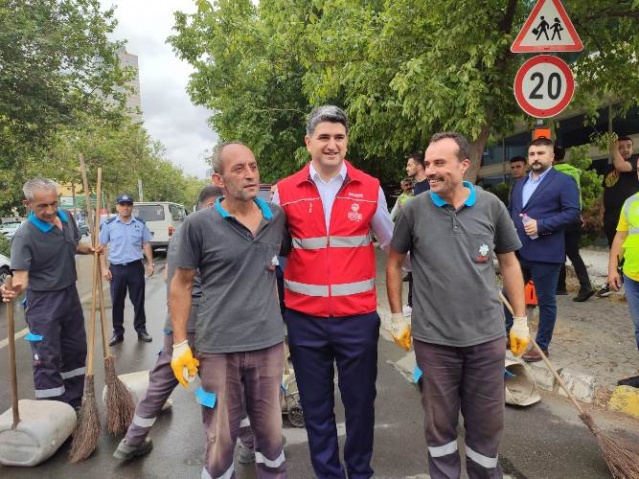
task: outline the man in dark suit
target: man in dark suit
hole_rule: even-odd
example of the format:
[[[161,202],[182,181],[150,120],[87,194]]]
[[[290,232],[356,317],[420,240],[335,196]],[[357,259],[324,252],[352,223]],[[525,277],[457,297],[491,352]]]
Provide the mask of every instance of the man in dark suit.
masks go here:
[[[580,208],[578,186],[573,178],[557,171],[553,168],[554,152],[554,142],[547,138],[541,137],[532,141],[528,149],[529,174],[514,184],[509,212],[523,246],[517,253],[523,270],[525,284],[530,278],[534,282],[538,301],[540,318],[536,340],[542,350],[547,354],[551,340],[557,315],[557,310],[555,293],[561,267],[565,260],[565,248],[564,229],[579,220]],[[525,361],[532,362],[542,360],[534,347],[522,357]],[[509,331],[512,324],[512,316],[506,310],[506,327]]]

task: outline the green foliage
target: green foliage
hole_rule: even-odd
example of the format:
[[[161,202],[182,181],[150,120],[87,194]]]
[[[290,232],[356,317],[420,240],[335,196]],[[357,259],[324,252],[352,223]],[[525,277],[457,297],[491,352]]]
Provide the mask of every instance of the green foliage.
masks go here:
[[[6,0],[0,3],[0,186],[0,211],[7,211],[21,203],[23,182],[35,176],[50,177],[62,184],[82,184],[79,168],[79,155],[83,153],[89,170],[90,184],[95,188],[97,168],[103,168],[103,189],[109,205],[121,191],[138,192],[137,180],[142,178],[146,199],[178,201],[189,205],[203,182],[189,177],[165,158],[162,146],[151,139],[141,126],[131,123],[124,102],[132,72],[120,66],[117,53],[122,43],[108,41],[108,37],[115,27],[113,9],[101,11],[100,0],[42,0],[36,1]]]
[[[589,169],[592,163],[591,158],[587,155],[589,154],[590,144],[578,146],[570,148],[570,154],[567,162],[580,170],[580,182],[582,205],[582,211],[586,211],[591,209],[600,202],[603,189],[602,182],[602,176],[597,174],[596,170]]]
[[[11,240],[9,239],[5,236],[1,234],[0,235],[0,254],[7,256],[5,257],[10,257],[10,250]]]
[[[496,184],[485,187],[484,188],[489,191],[496,195],[504,204],[508,205],[509,195],[510,190],[511,186],[511,183],[505,182],[501,182]]]
[[[514,0],[444,0],[432,3],[421,0],[270,0],[256,5],[249,0],[197,1],[198,10],[193,14],[176,13],[176,34],[169,39],[177,54],[196,68],[188,88],[193,101],[215,110],[211,122],[223,140],[242,139],[255,150],[267,180],[293,172],[306,157],[302,145],[304,115],[313,107],[328,102],[345,107],[352,122],[348,157],[367,170],[378,172],[385,183],[396,181],[408,153],[424,149],[431,134],[439,130],[459,130],[472,140],[472,166],[467,177],[474,181],[486,142],[511,133],[515,125],[532,122],[518,108],[511,89],[514,75],[527,56],[511,54],[509,48],[531,9],[531,3]],[[584,109],[593,118],[602,99],[621,99],[620,115],[636,104],[639,87],[639,69],[619,66],[639,56],[639,36],[635,33],[639,10],[638,0],[568,0],[564,3],[584,42],[585,52],[574,55],[572,65],[579,80],[572,107]]]
[[[0,207],[6,208],[21,198],[20,188],[25,180],[39,170],[51,141],[59,128],[76,126],[88,115],[117,125],[124,117],[123,103],[128,73],[120,68],[116,54],[119,44],[108,41],[107,36],[115,26],[112,10],[101,13],[99,0],[46,0],[36,1],[6,0],[0,4],[0,184]]]

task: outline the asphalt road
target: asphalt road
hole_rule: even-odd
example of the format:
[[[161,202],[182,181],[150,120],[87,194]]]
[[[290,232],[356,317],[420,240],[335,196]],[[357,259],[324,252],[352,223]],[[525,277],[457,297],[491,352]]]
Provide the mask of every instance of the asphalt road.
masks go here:
[[[149,456],[123,464],[111,458],[120,438],[111,437],[103,426],[98,448],[92,457],[78,465],[67,464],[68,442],[51,459],[35,468],[0,467],[0,475],[3,479],[82,478],[195,478],[201,475],[204,439],[199,408],[186,390],[176,390],[173,407],[159,417],[151,432],[155,447]],[[504,472],[516,478],[548,478],[577,479],[610,477],[596,441],[579,419],[572,405],[564,398],[541,393],[544,399],[540,404],[524,409],[507,408],[505,431],[500,458]],[[376,403],[376,438],[373,462],[376,478],[398,479],[403,478],[422,479],[427,477],[427,461],[420,397],[414,386],[393,365],[405,355],[383,333],[379,345],[379,360],[378,395]],[[146,301],[149,333],[155,338],[150,344],[138,342],[132,327],[132,307],[127,304],[125,320],[126,333],[124,343],[113,348],[119,374],[152,368],[161,342],[161,331],[166,312],[165,286],[160,272],[148,280]],[[284,415],[288,476],[294,479],[312,478],[305,430],[291,426]],[[607,430],[639,442],[639,422],[631,417],[603,412],[594,412],[598,424]],[[17,343],[20,398],[33,398],[29,345],[20,338]],[[0,412],[9,409],[11,396],[8,385],[8,352],[6,347],[0,347]],[[81,258],[79,289],[84,300],[86,320],[90,318],[90,258]],[[95,369],[98,397],[103,386],[102,349],[98,336]],[[237,465],[237,479],[251,479],[256,477],[253,467]],[[338,405],[337,410],[340,438],[344,438],[343,412]],[[6,338],[3,311],[0,341]],[[460,450],[463,450],[463,427],[460,426]],[[159,257],[156,263],[161,271],[163,259]],[[102,420],[104,425],[104,408],[100,403]],[[19,320],[18,332],[24,324]],[[110,321],[110,308],[106,313]]]

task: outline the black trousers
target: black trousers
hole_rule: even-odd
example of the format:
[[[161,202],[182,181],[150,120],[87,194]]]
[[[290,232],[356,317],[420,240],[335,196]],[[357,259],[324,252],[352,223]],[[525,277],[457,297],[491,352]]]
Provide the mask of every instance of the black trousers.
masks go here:
[[[566,255],[571,261],[580,285],[579,293],[586,293],[592,289],[587,269],[579,252],[579,245],[581,234],[581,225],[578,224],[565,229],[565,247]],[[564,264],[561,269],[558,283],[557,290],[562,291],[566,291],[566,269]]]
[[[146,319],[144,303],[145,301],[145,275],[144,266],[141,260],[125,265],[119,265],[111,264],[110,269],[112,276],[110,287],[112,303],[112,312],[113,330],[114,334],[124,335],[124,306],[127,290],[134,309],[134,327],[137,332],[146,332]]]
[[[620,211],[615,214],[608,214],[604,215],[603,222],[603,227],[608,243],[610,249],[616,233],[616,228],[619,221],[619,217],[621,212]]]

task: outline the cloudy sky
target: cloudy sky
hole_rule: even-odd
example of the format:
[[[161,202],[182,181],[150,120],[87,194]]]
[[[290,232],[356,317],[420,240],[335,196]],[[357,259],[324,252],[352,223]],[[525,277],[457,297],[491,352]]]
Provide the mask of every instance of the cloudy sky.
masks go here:
[[[174,23],[173,12],[177,10],[188,12],[196,11],[193,0],[100,0],[104,9],[114,6],[118,25],[114,33],[114,39],[127,40],[126,51],[138,56],[144,126],[153,138],[162,142],[166,149],[166,157],[184,169],[186,173],[204,178],[208,167],[203,158],[207,150],[211,150],[217,139],[216,134],[208,127],[206,119],[211,113],[202,107],[197,107],[192,104],[185,90],[192,67],[176,58],[170,46],[165,43],[168,36],[174,33],[172,27]]]

